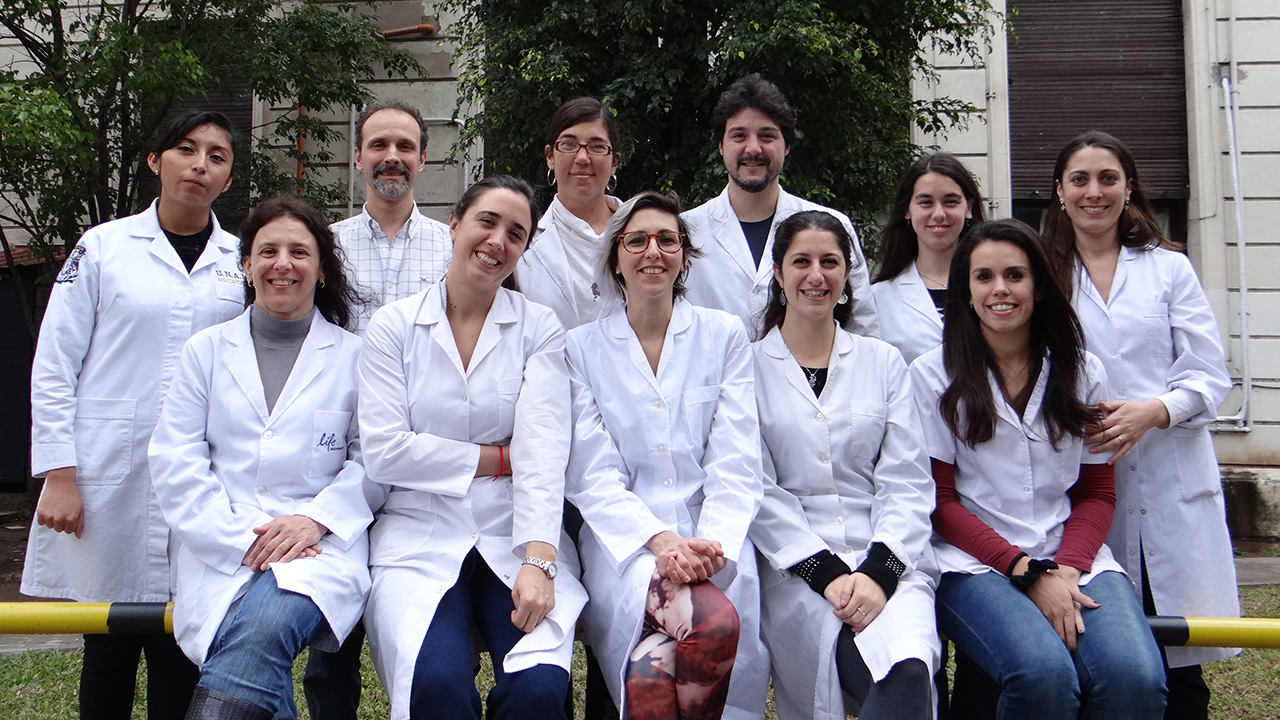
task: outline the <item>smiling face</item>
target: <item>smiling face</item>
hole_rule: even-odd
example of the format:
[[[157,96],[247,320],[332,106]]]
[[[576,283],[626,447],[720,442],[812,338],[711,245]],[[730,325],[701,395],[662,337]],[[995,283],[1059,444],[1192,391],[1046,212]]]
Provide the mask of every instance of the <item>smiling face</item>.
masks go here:
[[[761,192],[777,181],[789,149],[786,145],[781,129],[769,116],[757,109],[747,107],[735,114],[726,122],[724,135],[719,145],[719,151],[730,178],[741,189],[751,193]]]
[[[957,182],[945,174],[930,172],[919,177],[916,181],[906,216],[915,232],[920,249],[927,249],[936,253],[952,253],[967,219],[972,217],[972,209]]]
[[[419,148],[421,130],[412,116],[402,111],[390,108],[377,111],[367,118],[362,131],[362,146],[355,151],[355,167],[365,174],[367,196],[375,195],[389,200],[403,197],[411,191],[418,174],[423,168],[426,158],[426,148]]]
[[[607,183],[617,167],[617,149],[606,155],[590,155],[584,146],[588,144],[598,144],[613,145],[603,121],[598,119],[570,126],[557,136],[556,142],[573,141],[581,146],[573,153],[561,152],[548,145],[543,149],[547,167],[553,171],[556,182],[557,194],[570,197],[579,202],[591,202],[603,197]]]
[[[167,204],[172,203],[200,212],[206,212],[215,198],[230,186],[233,155],[230,135],[222,128],[213,124],[204,124],[195,128],[174,146],[157,155],[153,153],[146,158],[149,168],[159,177],[161,186],[161,201]]]
[[[1078,235],[1116,240],[1119,221],[1131,189],[1120,162],[1114,153],[1104,148],[1093,146],[1086,146],[1077,151],[1068,159],[1063,173],[1056,183],[1057,192]]]
[[[525,248],[534,220],[531,216],[529,200],[516,192],[503,188],[493,188],[478,197],[467,209],[463,217],[450,216],[450,231],[453,242],[453,258],[450,264],[449,275],[459,274],[457,279],[478,287],[495,291],[505,278],[512,273]]]
[[[969,288],[971,305],[981,324],[983,333],[989,343],[994,343],[998,337],[1007,337],[1012,333],[1029,337],[1029,323],[1033,313],[1037,294],[1029,260],[1025,252],[1014,244],[1006,241],[986,240],[975,246],[970,256]]]
[[[672,298],[674,284],[685,262],[685,255],[683,248],[671,253],[661,251],[658,240],[650,240],[642,253],[632,253],[624,248],[618,248],[615,272],[622,277],[629,298],[640,293],[652,297],[665,295]],[[667,233],[675,235],[679,233],[677,217],[657,208],[644,208],[633,212],[621,234],[640,232],[656,235]]]
[[[300,319],[310,312],[314,304],[315,289],[318,282],[323,281],[317,241],[304,224],[293,217],[283,216],[268,222],[254,236],[250,256],[243,260],[244,273],[251,280],[255,294],[255,304],[274,317],[284,320]]]
[[[826,230],[809,228],[796,232],[788,247],[781,265],[774,268],[774,275],[786,298],[786,316],[796,312],[812,319],[830,319],[842,293],[848,272],[836,235]]]

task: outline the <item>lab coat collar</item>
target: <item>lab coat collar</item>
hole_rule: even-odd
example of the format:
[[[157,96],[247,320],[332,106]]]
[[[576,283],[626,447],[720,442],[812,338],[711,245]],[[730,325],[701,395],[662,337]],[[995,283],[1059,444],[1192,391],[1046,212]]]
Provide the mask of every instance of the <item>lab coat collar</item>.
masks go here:
[[[515,323],[518,319],[512,292],[504,288],[499,288],[495,296],[468,365],[464,368],[453,334],[449,327],[446,311],[447,293],[445,280],[443,279],[427,291],[415,321],[416,325],[442,325],[445,331],[432,331],[431,336],[451,360],[459,374],[465,378],[497,345],[501,337],[501,326]]]
[[[730,202],[728,185],[726,185],[722,193],[710,202],[709,214],[717,227],[712,228],[712,236],[723,248],[725,255],[731,258],[748,277],[755,278],[759,269],[752,265],[752,255],[738,219]],[[771,229],[765,252],[762,256],[762,261],[769,256],[773,234]],[[781,205],[781,194],[778,203]]]
[[[992,396],[995,401],[998,418],[1007,422],[1025,433],[1029,434],[1033,432],[1033,424],[1041,408],[1048,382],[1050,366],[1050,358],[1046,355],[1042,360],[1041,368],[1022,418],[1018,418],[1015,409],[1005,400],[993,371],[989,370],[988,375]],[[1048,441],[1047,432],[1043,437],[1037,438]]]
[[[599,319],[611,336],[618,339],[625,339],[635,336],[627,318],[625,303],[621,303],[617,306],[607,315]],[[669,338],[688,329],[692,325],[693,313],[692,305],[686,300],[682,298],[675,301],[671,319],[666,333]]]
[[[568,306],[577,308],[572,290],[565,282],[566,278],[560,273],[553,271],[553,267],[568,268],[568,259],[555,227],[550,207],[538,221],[534,235],[519,262],[547,277],[557,287]],[[553,203],[560,202],[555,197]]]
[[[942,318],[933,303],[932,298],[913,260],[893,282],[897,283],[902,290],[900,294],[905,304],[909,307],[925,316],[938,327],[942,327]]]
[[[269,426],[271,417],[280,415],[319,374],[325,365],[329,349],[335,345],[338,329],[325,320],[319,311],[315,312],[310,329],[272,412],[268,411],[250,328],[251,307],[237,317],[222,326],[221,335],[232,347],[222,358],[232,376],[250,401],[264,426]]]
[[[1129,262],[1138,258],[1144,250],[1121,245],[1120,252],[1108,296],[1108,300],[1104,301],[1101,295],[1094,285],[1082,260],[1077,255],[1075,261],[1076,267],[1075,278],[1076,286],[1075,290],[1076,294],[1082,294],[1099,306],[1109,318],[1108,308],[1110,299],[1115,298],[1127,279]]]
[[[765,354],[774,359],[781,361],[786,379],[798,393],[816,408],[821,409],[821,404],[799,363],[794,358],[781,335],[780,327],[773,327],[761,342]],[[854,342],[851,336],[837,327],[831,355],[828,364],[828,385],[832,380],[832,374],[840,363],[839,358],[853,350]]]
[[[159,224],[158,215],[158,198],[152,202],[147,210],[135,216],[136,220],[131,234],[135,237],[150,241],[150,252],[163,262],[181,273],[183,277],[189,277],[204,267],[215,264],[225,256],[238,252],[238,248],[227,242],[215,214],[211,212],[212,233],[202,253],[189,273]]]

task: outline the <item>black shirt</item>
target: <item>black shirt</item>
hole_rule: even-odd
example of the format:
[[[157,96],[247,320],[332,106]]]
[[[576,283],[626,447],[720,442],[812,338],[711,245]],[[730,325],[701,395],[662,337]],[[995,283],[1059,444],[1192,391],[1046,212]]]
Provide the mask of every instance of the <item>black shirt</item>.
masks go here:
[[[189,274],[204,250],[213,230],[213,223],[209,222],[203,230],[191,235],[180,235],[164,230],[166,236],[184,264]]]
[[[937,289],[927,288],[932,301],[940,316],[944,316],[946,302],[947,292],[946,288]]]
[[[752,253],[755,267],[759,267],[772,224],[773,215],[761,221],[749,222],[740,221],[740,224]]]

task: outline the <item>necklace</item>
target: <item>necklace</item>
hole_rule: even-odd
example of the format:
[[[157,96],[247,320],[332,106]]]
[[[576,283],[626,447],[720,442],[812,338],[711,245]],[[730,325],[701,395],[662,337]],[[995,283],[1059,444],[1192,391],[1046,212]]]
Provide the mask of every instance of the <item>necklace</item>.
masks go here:
[[[815,368],[811,370],[807,367],[801,366],[807,377],[810,387],[816,389],[817,384],[822,368]]]
[[[917,270],[923,279],[927,280],[935,284],[940,286],[940,289],[947,290],[947,283],[940,281],[921,272],[917,269]]]

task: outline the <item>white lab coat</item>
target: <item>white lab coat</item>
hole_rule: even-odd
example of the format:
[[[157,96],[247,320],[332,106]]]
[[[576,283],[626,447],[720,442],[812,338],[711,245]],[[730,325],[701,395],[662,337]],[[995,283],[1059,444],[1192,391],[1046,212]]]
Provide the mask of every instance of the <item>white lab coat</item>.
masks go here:
[[[623,302],[612,281],[605,273],[603,251],[608,243],[602,241],[600,255],[596,264],[596,274],[592,281],[593,294],[598,306],[596,314],[589,317],[580,314],[575,295],[575,286],[572,276],[573,270],[569,262],[559,228],[553,218],[553,209],[548,209],[539,221],[528,249],[522,256],[515,270],[515,276],[521,292],[532,301],[551,308],[566,330],[573,328],[608,314]]]
[[[728,186],[720,195],[683,214],[693,244],[703,250],[707,255],[693,261],[686,281],[687,299],[694,305],[719,309],[738,315],[752,339],[758,339],[762,329],[762,315],[767,303],[769,285],[773,277],[773,241],[779,224],[795,213],[808,210],[826,211],[838,218],[853,239],[854,261],[857,265],[851,275],[854,309],[850,330],[858,334],[871,337],[879,337],[875,299],[872,294],[867,265],[857,233],[848,217],[834,210],[789,194],[781,186],[768,238],[758,267],[754,266],[752,253],[729,199]]]
[[[880,331],[880,338],[898,349],[908,365],[921,355],[942,344],[943,319],[934,304],[931,296],[913,261],[897,277],[874,284],[872,290],[875,299]]]
[[[311,597],[324,616],[333,634],[321,633],[312,643],[321,650],[335,650],[360,618],[369,589],[367,525],[373,520],[362,491],[364,480],[356,422],[358,338],[329,323],[318,312],[274,408],[268,412],[250,328],[249,310],[238,318],[195,335],[183,351],[180,370],[166,399],[149,451],[159,505],[176,538],[174,634],[187,657],[201,665],[230,605],[247,591],[256,574],[241,562],[257,538],[252,529],[284,515],[305,515],[330,531],[320,539],[320,555],[270,565],[279,588]]]
[[[1078,479],[1081,464],[1104,464],[1109,456],[1089,452],[1081,438],[1068,435],[1060,439],[1056,451],[1050,442],[1041,409],[1048,378],[1050,361],[1046,356],[1022,418],[1003,397],[993,373],[987,373],[997,412],[993,439],[971,448],[952,434],[943,420],[937,403],[951,381],[944,364],[942,346],[922,355],[910,368],[912,390],[921,419],[928,456],[954,465],[956,485],[962,506],[1032,558],[1052,558],[1059,548],[1072,507],[1067,493]],[[976,574],[994,569],[936,535],[933,540],[940,571]],[[1099,359],[1086,351],[1078,390],[1082,403],[1093,406],[1107,398],[1107,378]],[[1090,573],[1081,573],[1078,585],[1085,586],[1096,574],[1106,571],[1125,572],[1104,543],[1096,553]]]
[[[757,400],[765,451],[766,494],[751,531],[752,540],[773,569],[762,569],[762,631],[772,658],[775,698],[780,718],[824,718],[844,720],[846,712],[835,661],[836,636],[844,627],[829,602],[787,569],[818,552],[828,549],[856,570],[872,542],[884,543],[907,567],[883,612],[854,640],[875,681],[881,681],[896,662],[920,658],[933,674],[939,663],[940,643],[935,626],[934,593],[936,568],[929,543],[935,492],[905,363],[895,349],[881,341],[837,330],[822,398],[817,398],[777,328],[754,346]]]
[[[171,593],[169,532],[154,501],[146,450],[185,343],[197,331],[238,316],[244,309],[244,279],[238,263],[238,241],[215,224],[209,242],[189,274],[162,230],[154,203],[147,211],[89,229],[71,252],[54,285],[44,318],[32,369],[32,474],[42,478],[49,470],[74,466],[86,517],[82,539],[32,523],[21,585],[23,594],[86,601],[168,602]]]
[[[669,530],[683,537],[702,537],[720,542],[729,564],[711,579],[737,608],[741,632],[724,718],[761,718],[768,682],[768,654],[759,636],[759,582],[754,548],[746,535],[760,503],[762,469],[750,350],[741,324],[724,312],[694,307],[680,299],[675,305],[655,377],[622,308],[568,334],[567,354],[572,385],[574,428],[566,497],[580,509],[585,522],[579,541],[584,581],[592,597],[584,617],[585,630],[615,702],[622,708],[625,668],[629,653],[641,637],[648,590],[656,559],[643,545],[656,534]]]
[[[455,584],[464,559],[474,546],[495,574],[512,587],[531,540],[558,546],[555,607],[542,623],[517,643],[502,663],[506,672],[517,672],[544,663],[569,669],[576,621],[586,599],[571,543],[562,541],[563,486],[570,440],[569,392],[562,330],[553,312],[503,288],[496,295],[468,366],[464,371],[445,310],[446,285],[442,282],[421,293],[383,307],[370,320],[360,361],[361,392],[360,427],[369,478],[383,488],[385,501],[370,532],[372,588],[365,618],[374,664],[392,700],[392,718],[407,718],[414,665],[441,596]],[[504,444],[509,440],[514,476],[474,478],[482,444]]]
[[[1232,547],[1226,524],[1220,473],[1208,426],[1231,386],[1215,318],[1187,257],[1161,248],[1145,251],[1122,247],[1108,299],[1105,303],[1078,262],[1073,302],[1084,327],[1087,346],[1104,363],[1114,399],[1139,401],[1159,397],[1169,410],[1171,428],[1150,430],[1116,465],[1117,513],[1107,542],[1136,584],[1141,580],[1141,552],[1145,552],[1157,612],[1163,615],[1239,617],[1239,609]],[[1204,664],[1235,654],[1237,650],[1214,648],[1167,648],[1170,666]]]

